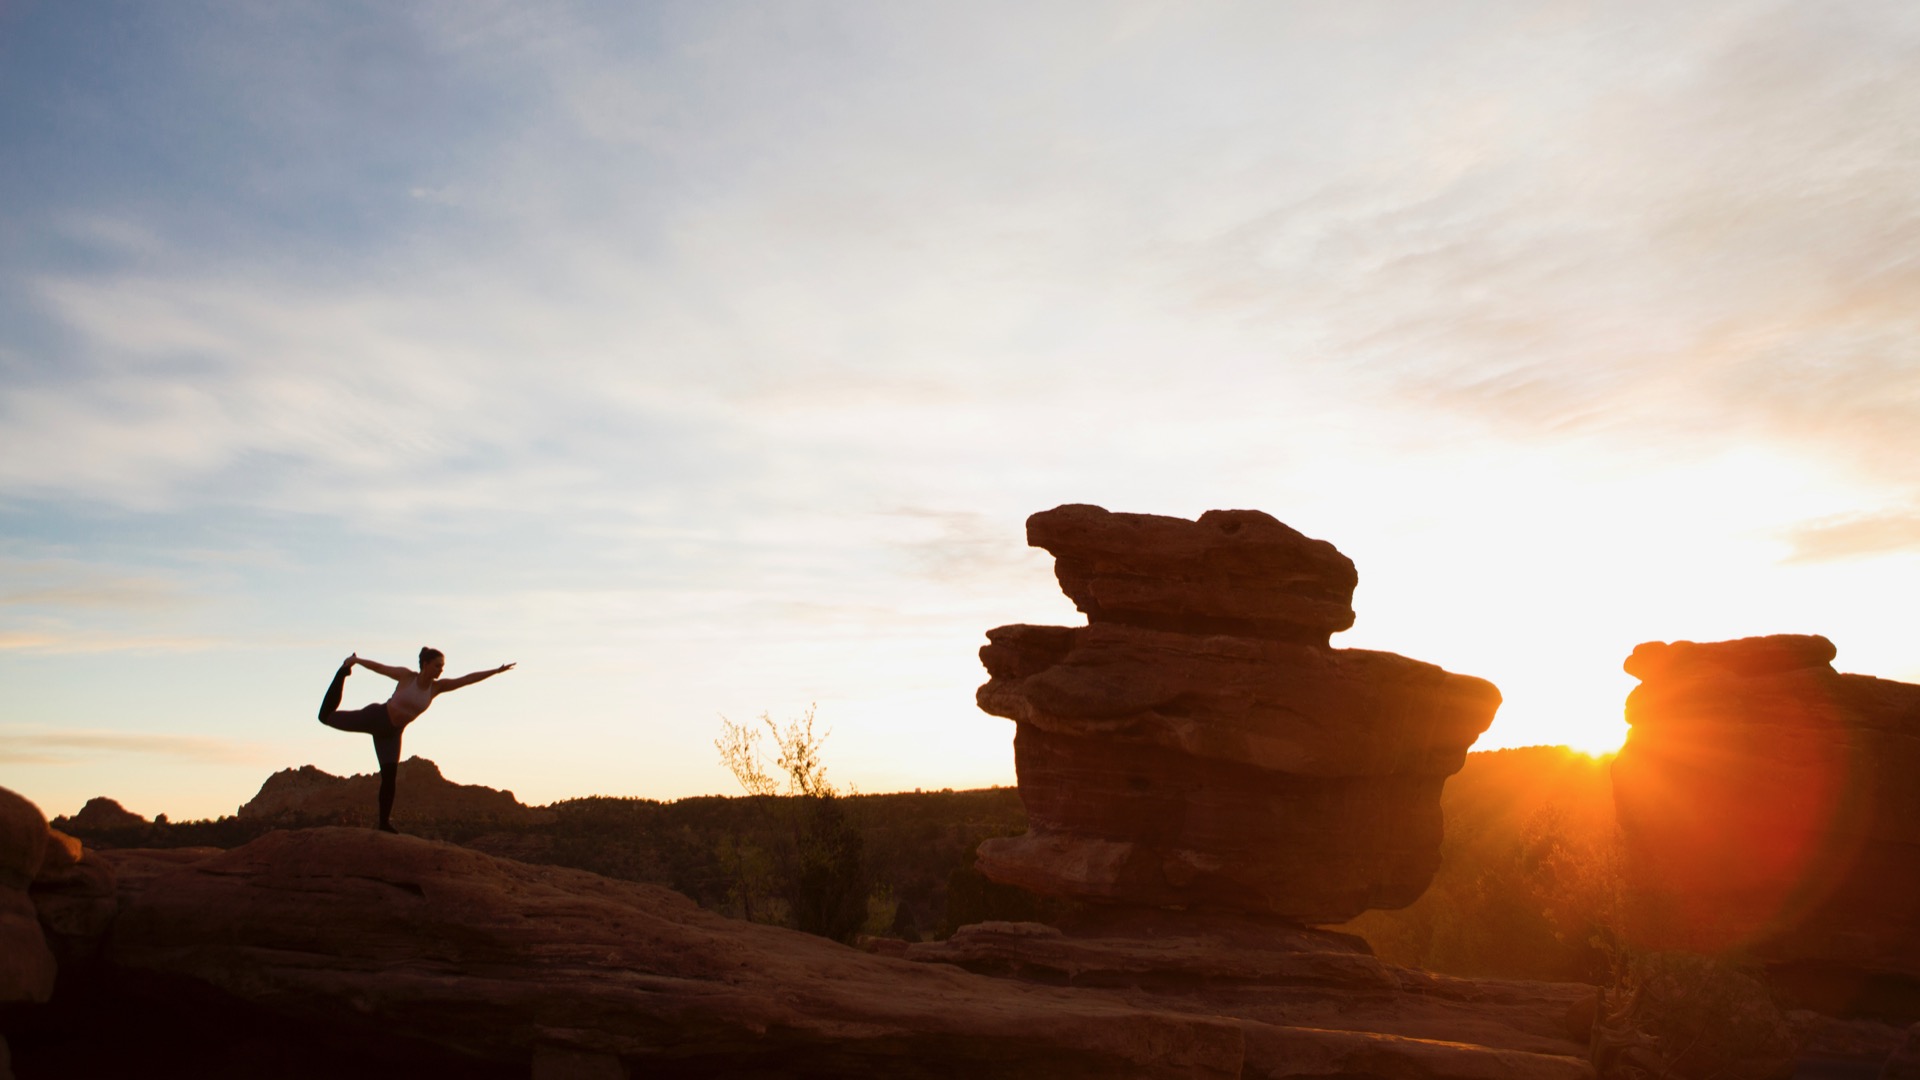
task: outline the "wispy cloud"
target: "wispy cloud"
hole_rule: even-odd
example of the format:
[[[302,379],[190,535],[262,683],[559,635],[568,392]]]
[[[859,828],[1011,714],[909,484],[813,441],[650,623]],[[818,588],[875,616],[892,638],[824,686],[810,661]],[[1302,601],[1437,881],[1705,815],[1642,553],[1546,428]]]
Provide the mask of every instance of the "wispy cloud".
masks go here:
[[[0,764],[77,764],[105,757],[130,755],[163,757],[204,764],[252,764],[263,760],[265,750],[257,745],[203,737],[100,730],[59,732],[0,730]]]
[[[1920,512],[1907,511],[1889,514],[1850,516],[1809,523],[1787,534],[1792,548],[1788,562],[1816,562],[1897,554],[1920,554]]]

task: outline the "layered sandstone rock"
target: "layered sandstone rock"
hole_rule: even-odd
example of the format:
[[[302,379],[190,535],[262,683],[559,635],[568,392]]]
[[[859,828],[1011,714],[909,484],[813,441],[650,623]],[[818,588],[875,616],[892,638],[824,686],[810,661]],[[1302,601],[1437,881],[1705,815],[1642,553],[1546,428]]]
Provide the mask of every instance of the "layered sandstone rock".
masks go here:
[[[1643,681],[1628,697],[1629,739],[1613,765],[1616,806],[1626,845],[1634,901],[1634,932],[1643,946],[1700,950],[1743,947],[1767,963],[1776,977],[1840,1008],[1875,981],[1920,982],[1920,792],[1920,686],[1834,672],[1832,643],[1818,636],[1783,635],[1713,643],[1647,643],[1635,649],[1625,668]]]
[[[239,818],[291,818],[351,822],[369,822],[374,818],[379,782],[377,772],[341,778],[310,765],[282,770],[271,775],[253,799],[237,809]],[[549,819],[551,814],[520,804],[512,792],[448,781],[433,761],[416,756],[401,761],[398,766],[394,815],[398,821],[488,821],[506,823],[527,823]]]
[[[1424,891],[1438,865],[1442,827],[1438,795],[1500,703],[1492,684],[1389,653],[1328,648],[1328,634],[1352,624],[1353,564],[1327,543],[1305,537],[1257,511],[1213,511],[1194,521],[1067,505],[1029,518],[1029,540],[1053,552],[1061,586],[1090,617],[1088,627],[1007,626],[991,631],[981,656],[991,678],[976,695],[982,710],[1017,721],[1014,753],[1031,832],[981,845],[978,866],[990,879],[1050,895],[1108,903],[1223,908],[1312,922],[1341,922],[1370,908],[1405,906]]]

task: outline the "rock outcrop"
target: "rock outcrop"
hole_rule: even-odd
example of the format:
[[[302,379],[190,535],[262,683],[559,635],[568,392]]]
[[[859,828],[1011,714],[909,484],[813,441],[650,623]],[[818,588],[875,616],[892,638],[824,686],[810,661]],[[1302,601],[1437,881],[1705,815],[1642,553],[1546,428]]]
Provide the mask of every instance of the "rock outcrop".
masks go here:
[[[1425,889],[1439,863],[1441,787],[1496,711],[1500,694],[1490,683],[1393,654],[1328,648],[1328,634],[1352,624],[1353,564],[1327,543],[1307,538],[1258,511],[1213,511],[1195,521],[1066,505],[1028,519],[1029,541],[1054,553],[1061,586],[1090,619],[1088,627],[1005,626],[989,632],[981,657],[991,678],[976,695],[983,711],[1016,720],[1015,756],[1030,833],[981,845],[978,866],[990,879],[1048,895],[1095,902],[1227,909],[1306,922],[1339,923],[1371,908],[1409,905]]]
[[[239,818],[294,819],[348,823],[369,823],[374,819],[379,782],[378,773],[339,777],[310,765],[282,770],[271,775],[253,799],[237,809]],[[523,823],[546,820],[549,813],[522,805],[511,792],[448,781],[433,761],[416,756],[401,761],[398,767],[394,814],[397,821],[462,821]]]
[[[1625,843],[1633,904],[1633,933],[1641,946],[1709,951],[1740,947],[1765,962],[1775,983],[1822,1007],[1846,1010],[1894,993],[1912,1010],[1920,995],[1920,814],[1920,686],[1834,671],[1834,646],[1822,636],[1783,635],[1712,643],[1647,643],[1636,648],[1624,666],[1642,681],[1626,702],[1630,736],[1612,767],[1616,805]]]

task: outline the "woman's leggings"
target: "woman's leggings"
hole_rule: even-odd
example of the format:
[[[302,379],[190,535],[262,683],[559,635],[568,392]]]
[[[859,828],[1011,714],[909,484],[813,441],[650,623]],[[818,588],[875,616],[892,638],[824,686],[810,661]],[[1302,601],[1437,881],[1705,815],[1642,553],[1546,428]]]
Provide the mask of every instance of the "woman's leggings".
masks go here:
[[[318,716],[321,723],[339,730],[364,733],[371,735],[380,771],[379,806],[379,828],[391,831],[390,816],[395,794],[397,768],[401,747],[401,730],[394,727],[384,703],[371,704],[360,709],[342,712],[339,708],[349,668],[343,665],[335,675],[323,701]]]

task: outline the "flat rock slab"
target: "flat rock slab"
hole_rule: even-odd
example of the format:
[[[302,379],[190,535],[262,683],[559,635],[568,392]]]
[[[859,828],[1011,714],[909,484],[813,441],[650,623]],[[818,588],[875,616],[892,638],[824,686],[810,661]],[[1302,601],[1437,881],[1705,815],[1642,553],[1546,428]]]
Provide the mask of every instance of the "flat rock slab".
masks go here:
[[[1497,992],[1454,1014],[1453,1037],[1437,1037],[1415,1022],[1343,1028],[1340,1014],[1439,992],[1410,990],[1403,980],[1427,978],[1381,965],[1349,936],[1199,915],[1183,922],[1204,934],[1168,937],[1125,954],[1086,940],[1085,934],[1172,934],[1156,913],[1137,925],[1096,912],[1076,944],[1049,928],[980,929],[951,947],[978,957],[1025,951],[1032,969],[1133,972],[1053,984],[965,971],[948,957],[882,958],[786,930],[718,917],[667,890],[556,867],[529,866],[418,838],[334,828],[274,833],[233,852],[161,860],[117,852],[122,881],[136,881],[112,936],[116,969],[155,984],[238,998],[338,1039],[399,1030],[458,1055],[558,1075],[928,1077],[1269,1077],[1589,1080],[1592,1071],[1573,1056],[1524,1048],[1525,1034],[1486,1011]],[[1510,1046],[1473,1044],[1472,1008]],[[1533,1015],[1552,1009],[1532,994]]]
[[[908,957],[1023,981],[1100,989],[1130,1002],[1249,1021],[1244,1076],[1591,1077],[1584,1036],[1568,1018],[1596,992],[1589,986],[1439,977],[1382,963],[1345,935],[1226,915],[1115,910],[1095,913],[1092,923],[1063,929],[1031,923],[986,923],[963,927],[949,941],[911,945]]]
[[[1114,1000],[987,979],[954,969],[876,957],[818,938],[712,915],[673,891],[561,868],[528,866],[425,840],[370,831],[328,828],[270,834],[246,846],[148,878],[115,924],[112,959],[123,969],[184,979],[322,1026],[398,1030],[474,1059],[531,1062],[537,1049],[616,1057],[641,1070],[699,1073],[772,1069],[782,1075],[912,1076],[935,1075],[1227,1077],[1240,1075],[1244,1038],[1238,1022],[1136,1008]]]

